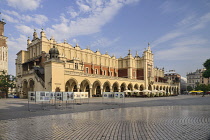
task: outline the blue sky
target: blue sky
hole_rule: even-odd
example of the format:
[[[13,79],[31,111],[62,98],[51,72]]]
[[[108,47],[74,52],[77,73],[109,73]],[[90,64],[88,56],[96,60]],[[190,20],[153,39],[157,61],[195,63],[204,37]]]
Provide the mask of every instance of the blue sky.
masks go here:
[[[7,24],[5,26],[5,34],[8,38],[9,54],[9,73],[15,75],[15,65],[16,53],[22,50],[26,50],[26,42],[29,35],[31,39],[34,29],[39,33],[43,27],[49,40],[53,36],[57,42],[62,42],[66,39],[69,44],[74,46],[77,42],[82,49],[86,49],[88,45],[93,52],[99,49],[103,55],[107,51],[110,56],[115,55],[117,58],[126,56],[130,48],[134,57],[137,52],[141,56],[149,41],[154,55],[154,60],[155,66],[162,68],[164,67],[166,71],[174,69],[185,78],[187,72],[192,72],[199,68],[203,68],[203,64],[205,60],[210,58],[210,0],[121,0],[36,0],[1,0],[0,7],[1,16]]]

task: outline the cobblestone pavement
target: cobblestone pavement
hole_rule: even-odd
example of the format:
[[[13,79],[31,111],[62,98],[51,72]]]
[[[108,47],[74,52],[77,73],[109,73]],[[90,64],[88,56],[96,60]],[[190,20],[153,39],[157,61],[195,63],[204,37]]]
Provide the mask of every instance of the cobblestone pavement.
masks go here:
[[[59,109],[52,109],[56,106],[52,106],[45,108],[48,110],[37,110],[36,106],[41,106],[32,104],[30,108],[36,110],[31,112],[27,111],[27,100],[17,100],[13,99],[5,100],[0,99],[0,140],[12,140],[16,139],[21,140],[36,139],[34,140],[47,139],[54,139],[79,140],[88,139],[92,140],[97,139],[112,140],[137,140],[141,139],[150,140],[160,140],[158,139],[167,140],[210,140],[210,97],[208,96],[204,98],[197,96],[179,96],[175,97],[151,98],[127,98],[124,105],[120,101],[113,103],[109,101],[102,103],[100,98],[96,98],[90,99],[89,103],[83,103],[80,105],[71,105],[67,108],[65,108],[65,103],[63,106],[58,106]],[[6,119],[9,115],[13,116]]]

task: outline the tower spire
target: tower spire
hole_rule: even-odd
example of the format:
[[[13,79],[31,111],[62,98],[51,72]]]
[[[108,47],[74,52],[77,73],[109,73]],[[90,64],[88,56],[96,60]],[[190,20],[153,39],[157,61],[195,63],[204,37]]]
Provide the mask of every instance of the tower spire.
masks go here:
[[[148,41],[148,51],[151,51],[150,44]]]
[[[33,41],[34,40],[38,38],[36,31],[36,29],[34,29],[33,37]]]
[[[128,53],[128,55],[131,55],[131,50],[129,48]]]

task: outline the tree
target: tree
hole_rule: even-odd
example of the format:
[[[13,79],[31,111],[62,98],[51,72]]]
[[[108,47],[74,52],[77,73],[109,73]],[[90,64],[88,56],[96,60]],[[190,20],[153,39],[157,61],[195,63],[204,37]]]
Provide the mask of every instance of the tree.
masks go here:
[[[203,84],[198,84],[195,88],[195,90],[200,90],[204,92],[210,91],[210,83],[209,85]]]
[[[187,91],[192,91],[194,89],[190,86],[187,86]]]
[[[210,59],[208,59],[204,62],[203,66],[206,68],[206,71],[203,71],[205,72],[201,75],[205,78],[209,78],[210,76]]]
[[[6,97],[8,97],[8,91],[10,87],[12,89],[15,88],[15,76],[11,75],[8,75],[3,71],[1,75],[0,76],[0,91],[5,92],[6,93]]]
[[[210,76],[210,69],[208,69],[204,71],[202,75],[204,78],[209,78]]]

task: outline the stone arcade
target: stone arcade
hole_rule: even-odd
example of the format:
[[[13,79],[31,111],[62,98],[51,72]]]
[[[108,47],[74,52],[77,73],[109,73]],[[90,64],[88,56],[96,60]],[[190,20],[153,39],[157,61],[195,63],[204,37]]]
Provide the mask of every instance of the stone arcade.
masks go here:
[[[17,87],[17,92],[21,98],[27,98],[27,91],[77,91],[88,92],[90,98],[94,95],[100,96],[102,92],[119,92],[127,90],[141,90],[139,91],[148,90],[160,90],[171,93],[179,94],[179,85],[175,84],[169,84],[167,80],[164,77],[164,69],[154,68],[153,54],[148,43],[148,48],[144,51],[142,57],[137,54],[133,57],[129,49],[128,55],[123,58],[116,58],[115,56],[111,56],[107,54],[102,54],[98,51],[94,52],[88,48],[82,50],[78,44],[74,47],[65,41],[62,43],[57,43],[54,38],[47,39],[44,31],[42,30],[39,38],[35,30],[31,41],[29,38],[27,41],[27,50],[22,50],[17,53],[16,65]]]

